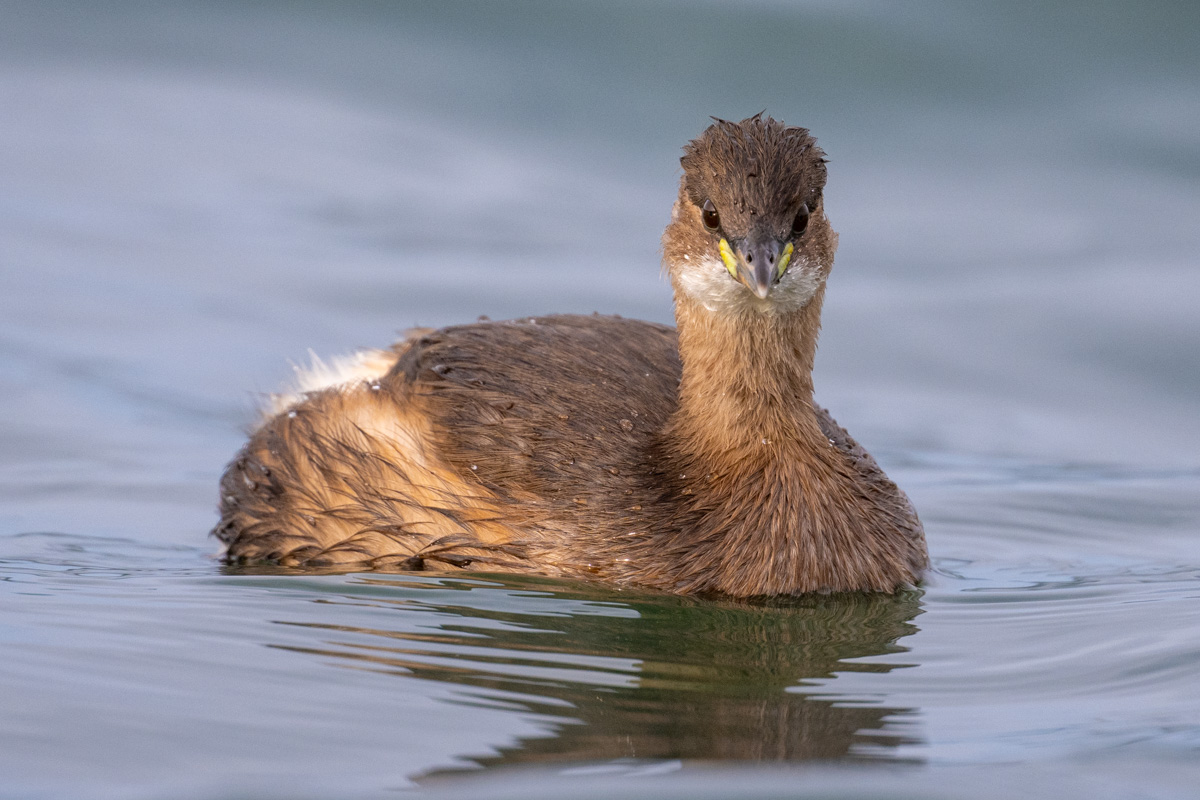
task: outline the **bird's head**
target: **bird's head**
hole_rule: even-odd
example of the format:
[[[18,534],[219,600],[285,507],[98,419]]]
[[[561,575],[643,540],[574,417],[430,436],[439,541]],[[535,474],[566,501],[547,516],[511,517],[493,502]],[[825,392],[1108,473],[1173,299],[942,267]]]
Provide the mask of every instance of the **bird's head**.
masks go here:
[[[684,172],[679,196],[663,240],[664,261],[677,292],[681,292],[713,311],[731,313],[799,310],[808,304],[823,286],[832,265],[837,238],[824,214],[822,197],[827,175],[824,154],[806,128],[789,127],[760,113],[739,123],[718,120],[685,147],[681,161]]]

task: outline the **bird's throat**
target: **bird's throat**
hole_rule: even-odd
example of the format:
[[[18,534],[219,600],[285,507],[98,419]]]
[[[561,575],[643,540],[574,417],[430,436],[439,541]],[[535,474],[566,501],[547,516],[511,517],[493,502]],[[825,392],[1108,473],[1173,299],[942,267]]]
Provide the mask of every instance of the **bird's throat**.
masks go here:
[[[669,428],[673,451],[699,459],[755,458],[752,454],[784,444],[826,443],[814,413],[812,375],[823,296],[823,287],[806,306],[796,311],[737,314],[726,314],[710,310],[681,292],[676,293],[676,315],[682,371],[678,408]]]

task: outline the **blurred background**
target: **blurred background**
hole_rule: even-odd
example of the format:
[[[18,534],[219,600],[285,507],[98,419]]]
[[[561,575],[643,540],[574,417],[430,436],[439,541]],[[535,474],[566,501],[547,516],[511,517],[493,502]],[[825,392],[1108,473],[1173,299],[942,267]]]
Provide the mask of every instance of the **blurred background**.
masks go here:
[[[901,480],[928,521],[934,558],[964,558],[981,546],[954,526],[970,513],[1032,531],[1009,498],[956,495],[956,481],[1080,475],[1125,481],[1119,490],[1091,485],[1046,529],[1109,530],[1115,543],[1132,530],[1189,530],[1165,547],[1176,565],[1195,555],[1196,477],[1200,462],[1200,5],[1191,0],[988,2],[849,0],[418,2],[177,2],[6,0],[0,6],[0,533],[44,532],[179,549],[209,573],[216,484],[261,396],[288,381],[292,364],[390,342],[402,329],[532,314],[597,311],[669,322],[671,293],[660,273],[658,243],[678,187],[680,147],[717,116],[737,120],[761,111],[813,131],[830,158],[826,208],[842,239],[827,297],[816,397]],[[133,546],[103,544],[97,564],[133,562]],[[37,563],[70,560],[39,538]],[[921,694],[890,700],[898,707],[930,705]]]
[[[197,532],[209,522],[213,483],[257,400],[290,378],[290,363],[386,343],[402,328],[559,311],[604,312],[669,321],[670,291],[659,272],[658,242],[677,188],[679,149],[716,115],[736,120],[760,111],[813,130],[830,157],[829,213],[841,235],[818,359],[817,395],[868,446],[1008,456],[1036,461],[1194,467],[1200,442],[1200,269],[1200,7],[1193,3],[555,2],[9,3],[0,17],[0,454],[8,527],[72,527],[78,519],[120,529],[164,500]]]

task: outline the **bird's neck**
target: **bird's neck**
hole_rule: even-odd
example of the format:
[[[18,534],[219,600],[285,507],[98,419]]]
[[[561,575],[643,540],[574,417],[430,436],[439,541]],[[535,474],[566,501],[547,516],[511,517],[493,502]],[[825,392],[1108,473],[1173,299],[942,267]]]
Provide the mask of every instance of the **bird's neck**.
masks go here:
[[[769,310],[736,316],[709,309],[678,291],[676,312],[682,373],[678,405],[653,452],[657,502],[668,510],[670,521],[661,532],[631,546],[629,562],[657,565],[642,571],[653,580],[676,591],[713,591],[740,596],[771,595],[826,590],[893,589],[918,577],[925,558],[920,526],[902,493],[875,468],[868,455],[848,452],[856,446],[812,402],[812,376],[823,288],[803,308],[782,314]]]
[[[813,408],[812,370],[820,324],[820,314],[824,291],[822,287],[808,304],[796,311],[757,310],[753,305],[739,315],[710,310],[681,291],[676,294],[676,315],[682,371],[678,407],[668,429],[671,449],[682,459],[698,461],[706,469],[719,469],[722,463],[752,464],[810,444],[828,447]]]

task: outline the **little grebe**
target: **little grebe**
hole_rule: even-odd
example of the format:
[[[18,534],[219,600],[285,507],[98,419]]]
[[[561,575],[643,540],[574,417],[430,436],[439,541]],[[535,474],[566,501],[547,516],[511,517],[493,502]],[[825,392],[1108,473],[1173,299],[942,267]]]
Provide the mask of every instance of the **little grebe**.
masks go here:
[[[277,404],[228,468],[221,483],[219,537],[231,563],[396,570],[452,567],[581,576],[684,593],[713,592],[736,596],[855,590],[893,591],[918,581],[928,561],[922,526],[907,497],[812,397],[812,370],[824,292],[838,240],[823,211],[826,160],[809,132],[759,115],[737,123],[718,120],[684,149],[681,189],[663,238],[664,261],[674,289],[677,329],[618,317],[561,315],[415,331],[388,350],[361,354],[322,386],[320,376]]]

